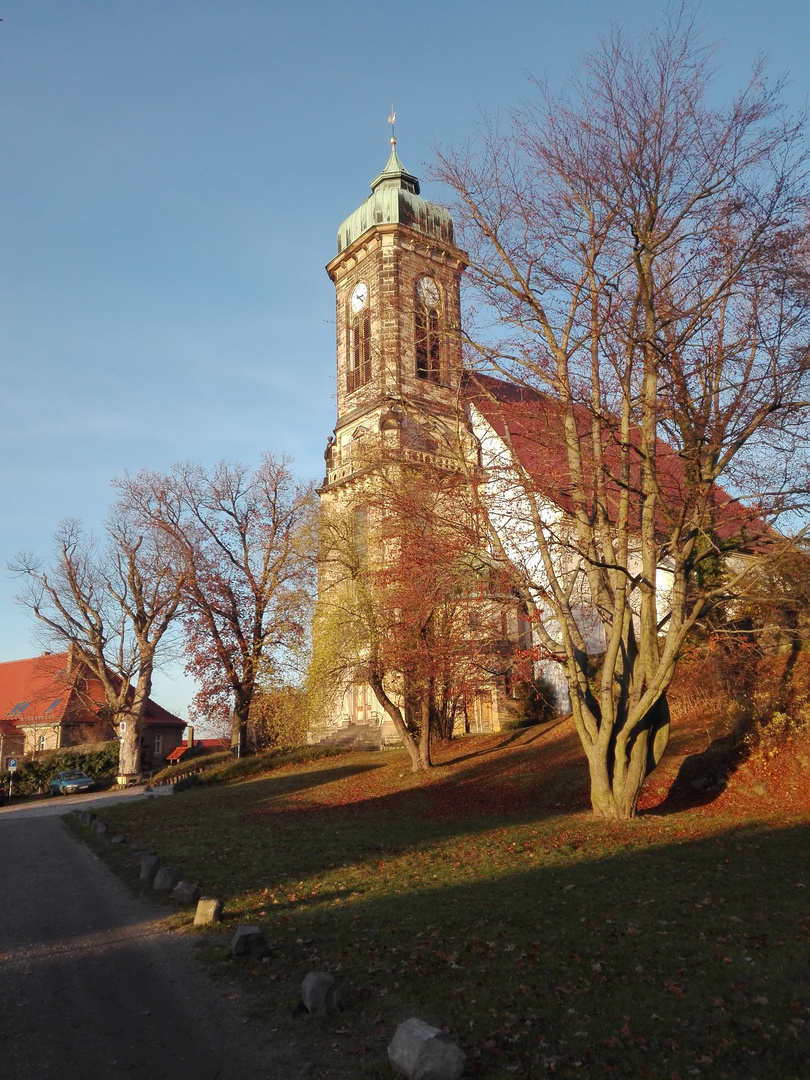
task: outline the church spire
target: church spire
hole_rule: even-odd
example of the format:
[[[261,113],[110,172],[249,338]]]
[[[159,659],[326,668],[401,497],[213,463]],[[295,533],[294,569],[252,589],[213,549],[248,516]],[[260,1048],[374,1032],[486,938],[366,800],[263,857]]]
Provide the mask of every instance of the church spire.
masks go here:
[[[420,197],[420,181],[405,168],[396,151],[397,139],[392,135],[390,139],[391,151],[383,171],[371,182],[372,193],[359,208],[342,223],[338,231],[337,246],[339,254],[370,229],[387,224],[399,224],[449,245],[454,245],[453,222],[447,210]]]
[[[398,187],[417,195],[421,194],[418,178],[408,172],[397,155],[396,149],[397,139],[392,135],[390,139],[391,149],[389,158],[384,169],[371,183],[371,187],[374,192],[383,184],[387,187]]]

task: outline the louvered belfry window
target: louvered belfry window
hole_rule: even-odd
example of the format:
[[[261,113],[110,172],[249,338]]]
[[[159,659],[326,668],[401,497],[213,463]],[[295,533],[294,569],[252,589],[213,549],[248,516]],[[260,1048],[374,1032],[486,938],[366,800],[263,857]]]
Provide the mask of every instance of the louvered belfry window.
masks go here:
[[[351,393],[371,380],[371,327],[370,312],[366,309],[350,317],[349,334],[349,360],[347,368],[347,391]]]
[[[441,294],[435,280],[428,276],[423,276],[416,282],[415,299],[415,371],[418,378],[437,383],[443,383],[442,345]]]

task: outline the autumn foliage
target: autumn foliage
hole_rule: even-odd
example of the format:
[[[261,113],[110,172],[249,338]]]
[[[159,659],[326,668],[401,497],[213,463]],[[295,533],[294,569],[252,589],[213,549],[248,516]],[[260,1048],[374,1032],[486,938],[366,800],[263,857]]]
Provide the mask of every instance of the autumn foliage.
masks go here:
[[[326,511],[323,517],[320,604],[316,625],[314,673],[323,677],[331,690],[361,679],[369,684],[410,751],[413,769],[429,768],[431,740],[451,737],[455,726],[479,690],[490,686],[515,664],[514,647],[505,641],[504,605],[516,606],[504,571],[484,551],[464,475],[378,461],[374,481],[350,510]]]
[[[222,461],[210,472],[194,462],[176,465],[170,473],[142,472],[119,481],[121,497],[142,526],[171,546],[185,569],[183,616],[186,669],[199,684],[194,707],[202,718],[233,716],[233,744],[240,756],[246,751],[249,716],[254,693],[262,684],[271,685],[287,675],[296,678],[296,654],[307,642],[314,576],[312,516],[314,512],[312,489],[296,480],[286,460],[266,453],[258,469]]]

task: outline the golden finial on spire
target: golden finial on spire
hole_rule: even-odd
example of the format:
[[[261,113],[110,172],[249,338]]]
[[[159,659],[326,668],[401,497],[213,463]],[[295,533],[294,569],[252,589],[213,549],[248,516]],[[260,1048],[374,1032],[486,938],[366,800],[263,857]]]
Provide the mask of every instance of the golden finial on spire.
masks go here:
[[[395,135],[394,126],[396,118],[396,114],[394,109],[394,105],[392,102],[391,108],[391,112],[388,118],[388,122],[391,126],[391,137],[390,141],[393,148],[396,144],[396,139]]]

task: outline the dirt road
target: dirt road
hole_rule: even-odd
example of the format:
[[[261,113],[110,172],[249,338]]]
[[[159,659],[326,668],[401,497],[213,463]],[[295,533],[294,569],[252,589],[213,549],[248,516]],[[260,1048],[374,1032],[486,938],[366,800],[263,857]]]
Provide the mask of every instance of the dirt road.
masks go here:
[[[259,1029],[235,1013],[225,990],[211,982],[193,955],[193,944],[168,930],[156,911],[136,900],[91,851],[68,836],[57,815],[76,806],[52,800],[40,809],[0,814],[0,1072],[9,1077],[53,1075],[64,1080],[125,1076],[134,1080],[206,1080],[235,1077],[247,1080],[286,1080],[299,1072],[289,1073]]]

